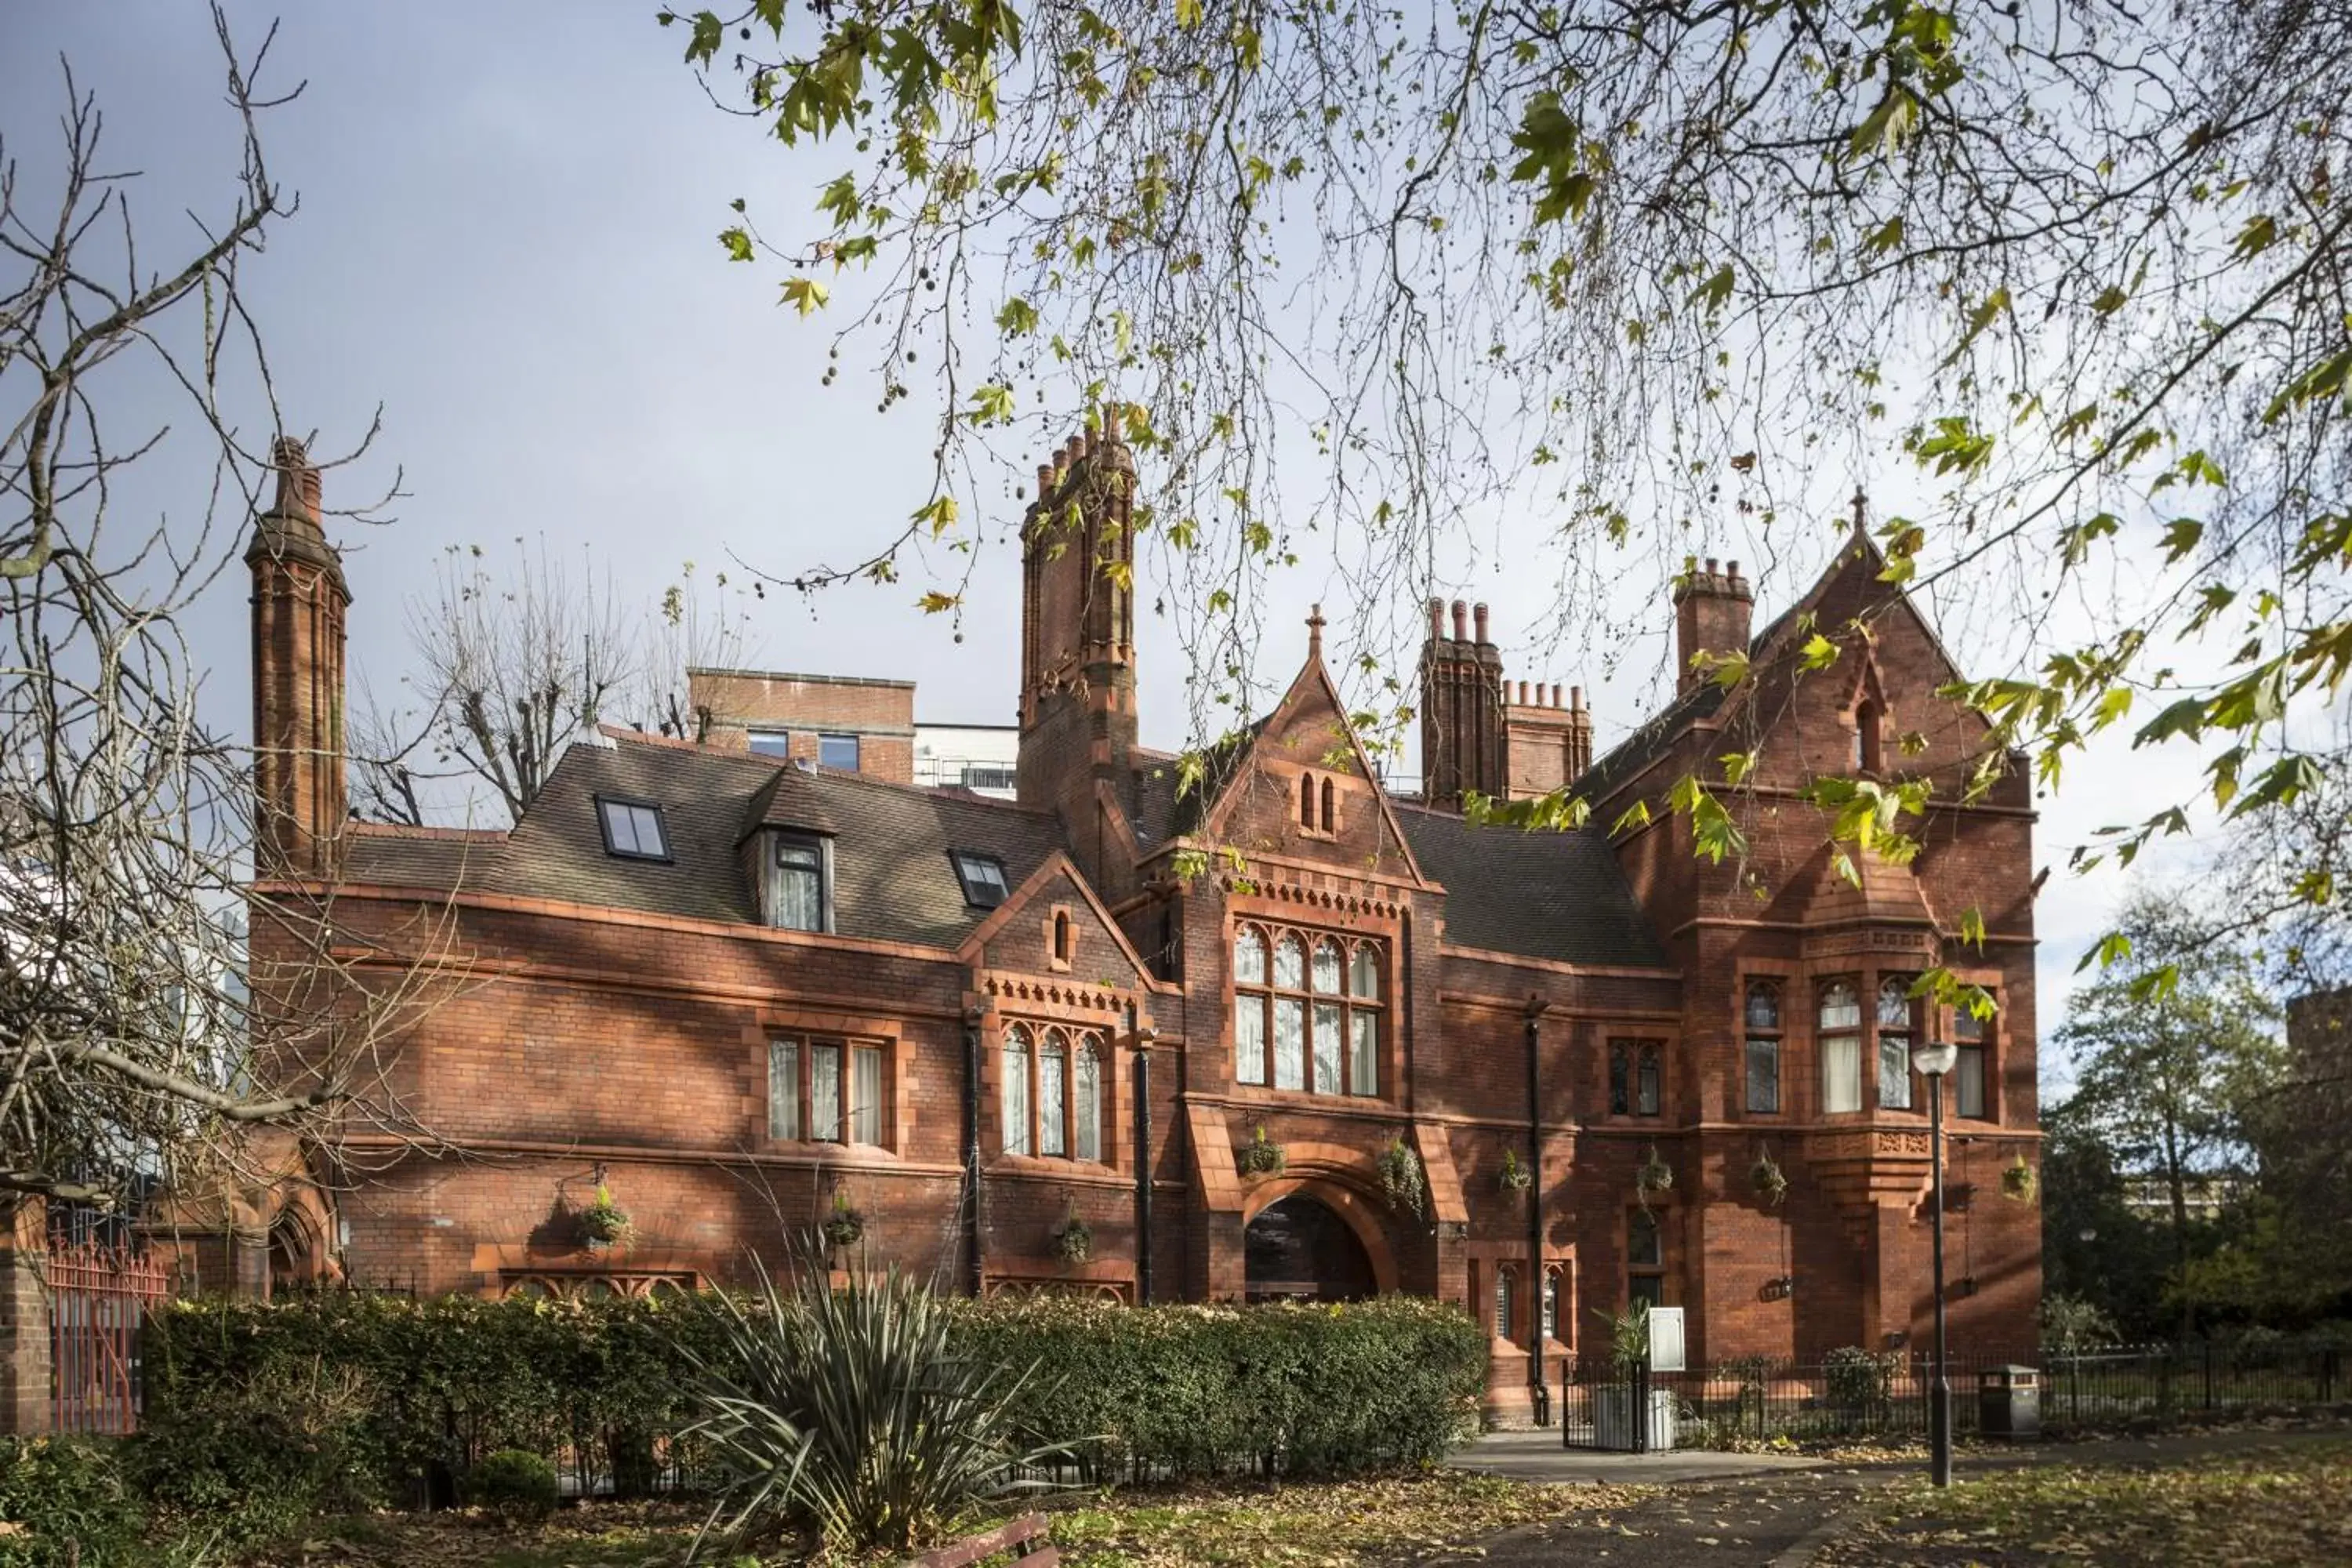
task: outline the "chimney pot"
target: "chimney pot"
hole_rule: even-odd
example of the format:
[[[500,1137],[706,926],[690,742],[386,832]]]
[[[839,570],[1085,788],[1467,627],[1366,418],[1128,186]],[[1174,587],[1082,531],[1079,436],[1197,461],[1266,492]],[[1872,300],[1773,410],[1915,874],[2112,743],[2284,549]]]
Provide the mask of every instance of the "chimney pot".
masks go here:
[[[1569,706],[1571,711],[1581,710],[1583,705],[1580,686],[1570,686]]]
[[[1719,563],[1717,558],[1706,558],[1706,569],[1707,574],[1711,579],[1719,575]]]
[[[1428,601],[1429,619],[1429,634],[1432,641],[1442,640],[1444,636],[1444,604],[1441,598],[1433,597]]]
[[[1451,604],[1451,612],[1454,640],[1458,641],[1467,641],[1466,620],[1466,605],[1464,601],[1456,600]]]
[[[1474,615],[1476,642],[1483,645],[1489,641],[1489,614],[1487,605],[1481,603],[1474,605]]]
[[[1529,683],[1522,679],[1517,684],[1517,704],[1521,706],[1528,706],[1529,699]]]
[[[1549,687],[1549,706],[1555,709],[1560,707],[1559,696],[1560,687],[1555,683]]]

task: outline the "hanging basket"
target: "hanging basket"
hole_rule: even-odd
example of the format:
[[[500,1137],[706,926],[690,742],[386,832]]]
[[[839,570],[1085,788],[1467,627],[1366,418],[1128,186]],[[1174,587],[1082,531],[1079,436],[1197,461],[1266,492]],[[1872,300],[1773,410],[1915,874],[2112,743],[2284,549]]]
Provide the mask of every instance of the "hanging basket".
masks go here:
[[[1519,1161],[1515,1150],[1507,1149],[1498,1178],[1499,1188],[1507,1193],[1525,1193],[1533,1184],[1533,1174],[1528,1166]]]
[[[820,1229],[826,1243],[836,1249],[853,1247],[862,1240],[866,1232],[866,1221],[861,1212],[851,1206],[845,1194],[836,1194],[833,1209],[821,1223]]]
[[[1052,1237],[1056,1254],[1064,1263],[1075,1265],[1086,1263],[1091,1255],[1092,1235],[1090,1226],[1072,1211],[1054,1233]]]
[[[1264,1125],[1259,1124],[1250,1142],[1244,1145],[1236,1157],[1236,1169],[1244,1178],[1280,1174],[1286,1167],[1286,1155],[1283,1146],[1271,1141]]]
[[[1674,1170],[1653,1144],[1647,1148],[1643,1161],[1636,1173],[1637,1194],[1645,1204],[1650,1195],[1669,1190],[1674,1186]]]
[[[2038,1172],[2021,1155],[2002,1172],[2003,1194],[2013,1200],[2026,1203],[2032,1203],[2038,1192]]]
[[[1391,1209],[1407,1209],[1419,1218],[1425,1215],[1426,1184],[1420,1159],[1399,1137],[1394,1137],[1380,1152],[1377,1162],[1382,1190]]]
[[[577,1223],[584,1245],[593,1250],[624,1249],[634,1240],[635,1232],[632,1217],[614,1203],[608,1189],[600,1185],[592,1203],[579,1213]]]
[[[1751,1171],[1751,1183],[1759,1198],[1769,1206],[1777,1206],[1785,1199],[1790,1183],[1783,1170],[1767,1151],[1759,1152]]]

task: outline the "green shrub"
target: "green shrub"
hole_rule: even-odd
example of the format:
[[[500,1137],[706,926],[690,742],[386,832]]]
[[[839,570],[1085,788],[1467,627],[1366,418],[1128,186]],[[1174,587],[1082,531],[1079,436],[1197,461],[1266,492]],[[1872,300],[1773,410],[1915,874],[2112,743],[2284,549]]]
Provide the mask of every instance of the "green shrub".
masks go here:
[[[473,1469],[467,1477],[467,1492],[470,1501],[513,1523],[544,1519],[556,1506],[560,1498],[555,1466],[542,1456],[521,1449],[509,1448],[490,1452]]]
[[[98,1564],[121,1561],[142,1536],[143,1512],[123,1472],[120,1449],[113,1444],[69,1438],[0,1438],[0,1521],[16,1527],[0,1532],[0,1564],[7,1568],[65,1568],[68,1564]]]
[[[1824,1383],[1829,1402],[1839,1410],[1860,1413],[1882,1408],[1891,1400],[1894,1378],[1903,1361],[1898,1352],[1872,1352],[1864,1348],[1849,1346],[1831,1350],[1824,1358]]]

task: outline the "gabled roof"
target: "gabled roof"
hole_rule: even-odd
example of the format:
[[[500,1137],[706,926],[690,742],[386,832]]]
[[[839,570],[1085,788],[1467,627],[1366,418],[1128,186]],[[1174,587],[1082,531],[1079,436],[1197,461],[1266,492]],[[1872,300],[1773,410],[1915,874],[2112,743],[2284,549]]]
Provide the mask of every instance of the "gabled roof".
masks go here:
[[[1397,811],[1422,868],[1445,889],[1444,943],[1568,963],[1671,970],[1671,963],[1640,908],[1604,833],[1593,827],[1573,832],[1531,831],[1498,825],[1474,826],[1454,813],[1406,805]]]
[[[449,844],[369,831],[354,838],[352,881],[450,889],[461,860],[466,889],[739,924],[759,920],[757,901],[741,851],[746,836],[762,827],[796,827],[832,837],[836,933],[954,950],[989,913],[968,907],[949,851],[966,850],[1000,858],[1010,886],[1019,887],[1063,847],[1053,816],[968,795],[925,790],[755,755],[624,735],[605,744],[575,743],[502,844]],[[672,856],[667,863],[614,858],[605,852],[594,802],[601,795],[659,805]]]

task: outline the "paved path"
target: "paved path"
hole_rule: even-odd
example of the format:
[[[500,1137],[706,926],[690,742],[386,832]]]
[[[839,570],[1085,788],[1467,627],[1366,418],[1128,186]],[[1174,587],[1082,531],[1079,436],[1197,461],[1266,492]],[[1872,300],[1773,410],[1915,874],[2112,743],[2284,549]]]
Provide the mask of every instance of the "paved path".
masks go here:
[[[1920,1460],[1843,1466],[1806,1458],[1698,1452],[1641,1456],[1562,1451],[1553,1433],[1489,1434],[1452,1461],[1472,1468],[1554,1483],[1673,1484],[1672,1493],[1616,1513],[1547,1522],[1509,1531],[1431,1563],[1528,1568],[1557,1563],[1601,1563],[1610,1568],[1801,1568],[1834,1532],[1837,1521],[1873,1489],[1922,1471]],[[2039,1464],[2154,1465],[2346,1434],[2341,1426],[2319,1429],[2242,1429],[1965,1452],[1958,1457],[1958,1477]]]

